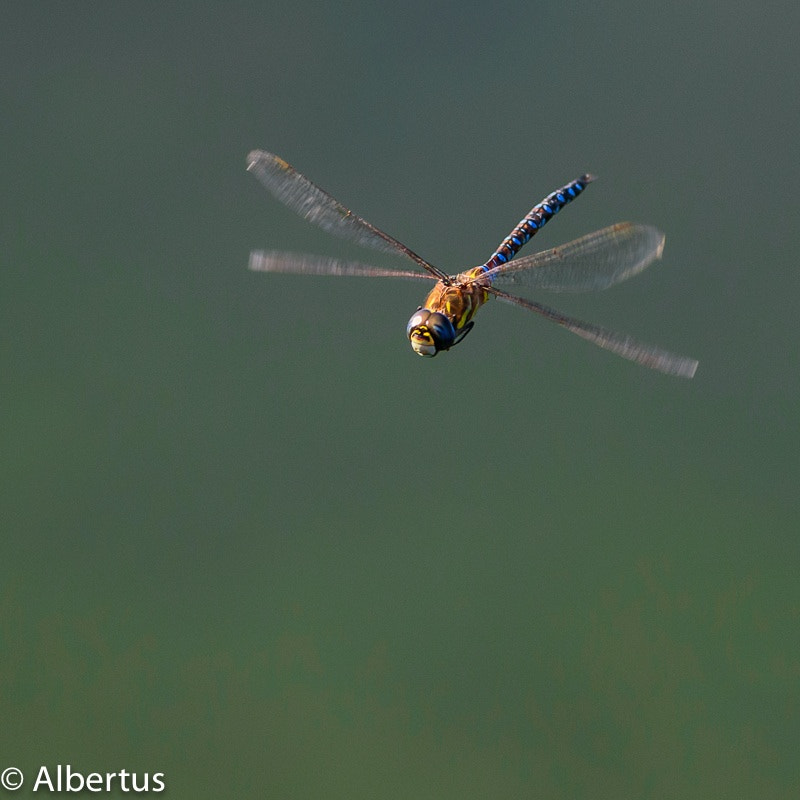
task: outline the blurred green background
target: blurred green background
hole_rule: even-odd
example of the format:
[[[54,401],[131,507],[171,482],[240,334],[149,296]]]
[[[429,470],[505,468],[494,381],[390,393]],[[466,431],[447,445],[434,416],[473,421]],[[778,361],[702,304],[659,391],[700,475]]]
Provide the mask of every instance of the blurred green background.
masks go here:
[[[370,798],[795,798],[800,794],[799,375],[798,169],[798,4],[636,3],[304,3],[4,3],[1,13],[0,428],[0,767],[19,766],[30,782],[40,765],[70,764],[79,772],[164,772],[169,797]],[[533,252],[626,218],[655,224],[668,234],[664,260],[646,274],[604,294],[540,298],[567,312],[701,360],[696,379],[686,382],[641,369],[514,308],[490,303],[464,345],[430,362],[413,355],[403,332],[427,288],[413,283],[258,275],[245,268],[251,247],[345,255],[387,266],[398,262],[329,237],[282,208],[245,170],[245,155],[256,146],[277,152],[342,201],[450,273],[481,262],[536,200],[586,170],[602,178],[530,245]]]

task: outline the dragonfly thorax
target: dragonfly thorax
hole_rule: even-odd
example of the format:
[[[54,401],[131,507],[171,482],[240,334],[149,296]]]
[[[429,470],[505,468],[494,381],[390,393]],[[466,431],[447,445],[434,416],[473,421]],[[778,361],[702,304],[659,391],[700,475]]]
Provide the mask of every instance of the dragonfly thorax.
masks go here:
[[[447,350],[462,340],[473,326],[471,319],[479,307],[488,300],[489,295],[482,282],[473,279],[483,273],[481,267],[449,278],[449,283],[442,280],[438,282],[426,298],[424,307],[420,307],[408,322],[407,335],[415,352],[423,356],[433,356],[442,350]]]

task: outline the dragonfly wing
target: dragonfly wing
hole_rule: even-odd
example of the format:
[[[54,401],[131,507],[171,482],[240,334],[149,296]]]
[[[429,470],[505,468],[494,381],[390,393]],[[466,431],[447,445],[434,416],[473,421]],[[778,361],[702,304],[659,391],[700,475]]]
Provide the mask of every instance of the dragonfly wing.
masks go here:
[[[301,216],[328,232],[350,241],[384,252],[402,254],[439,279],[446,278],[444,274],[401,243],[352,212],[330,195],[298,172],[280,157],[265,151],[255,150],[248,154],[248,168],[275,197]]]
[[[622,357],[649,368],[680,377],[692,378],[698,366],[698,360],[674,354],[652,345],[642,343],[625,334],[610,331],[594,325],[566,316],[560,312],[538,303],[507,294],[492,287],[488,290],[502,301],[517,305],[539,314],[587,340]]]
[[[251,251],[248,268],[253,271],[296,274],[369,277],[387,277],[423,280],[435,280],[426,273],[404,270],[392,270],[364,264],[358,262],[308,254],[287,253],[271,251]]]
[[[665,236],[653,226],[622,222],[584,236],[567,244],[508,262],[485,273],[481,278],[490,278],[496,286],[522,285],[548,291],[577,292],[602,290],[638,274],[662,254]]]

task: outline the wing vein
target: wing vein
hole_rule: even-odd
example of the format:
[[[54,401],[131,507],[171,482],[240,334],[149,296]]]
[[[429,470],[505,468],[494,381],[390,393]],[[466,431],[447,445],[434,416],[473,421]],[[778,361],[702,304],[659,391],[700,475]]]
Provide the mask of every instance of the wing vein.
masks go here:
[[[622,222],[586,235],[567,244],[514,260],[494,268],[480,277],[500,286],[521,285],[541,290],[578,292],[604,290],[641,272],[663,253],[664,235],[652,226]]]
[[[400,242],[352,212],[329,194],[298,172],[280,157],[266,151],[254,150],[248,156],[248,170],[254,174],[266,189],[289,208],[327,232],[348,240],[380,251],[402,255],[410,259],[438,279],[443,279],[447,276]]]

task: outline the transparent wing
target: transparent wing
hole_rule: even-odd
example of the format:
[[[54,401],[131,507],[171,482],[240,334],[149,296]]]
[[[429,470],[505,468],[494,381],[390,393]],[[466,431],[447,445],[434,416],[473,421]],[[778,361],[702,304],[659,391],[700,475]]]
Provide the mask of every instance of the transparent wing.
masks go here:
[[[673,354],[658,347],[639,342],[625,334],[613,332],[602,328],[567,316],[544,305],[508,294],[491,287],[489,291],[503,301],[522,307],[539,314],[587,340],[622,357],[649,368],[668,374],[692,379],[698,366],[698,361],[688,357]]]
[[[384,252],[401,254],[409,258],[438,279],[446,278],[445,274],[427,262],[400,242],[353,213],[330,195],[298,172],[280,157],[265,151],[255,150],[248,154],[248,168],[275,197],[301,216],[328,232],[350,241]]]
[[[386,277],[425,280],[434,280],[434,278],[426,273],[404,270],[391,270],[364,264],[358,262],[308,254],[287,253],[271,251],[254,251],[250,253],[249,268],[254,271],[297,274],[368,277]]]
[[[491,277],[495,286],[522,285],[539,289],[558,292],[579,292],[605,289],[639,273],[661,255],[664,247],[664,235],[652,226],[622,222],[584,236],[567,244],[514,260],[494,268],[480,277]]]

